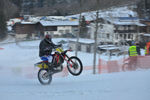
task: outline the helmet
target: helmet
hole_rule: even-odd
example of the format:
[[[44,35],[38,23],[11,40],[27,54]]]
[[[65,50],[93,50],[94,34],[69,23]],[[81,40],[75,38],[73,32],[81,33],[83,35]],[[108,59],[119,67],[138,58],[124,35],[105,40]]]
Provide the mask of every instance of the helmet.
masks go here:
[[[46,36],[45,34],[45,40],[50,43],[51,41],[51,37],[52,39],[51,35],[47,34]]]
[[[46,36],[45,34],[45,39],[51,39],[51,35],[47,34]]]

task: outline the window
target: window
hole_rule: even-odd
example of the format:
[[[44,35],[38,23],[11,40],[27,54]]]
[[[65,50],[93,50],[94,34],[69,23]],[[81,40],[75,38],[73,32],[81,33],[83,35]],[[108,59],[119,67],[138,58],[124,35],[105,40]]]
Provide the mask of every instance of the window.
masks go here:
[[[116,36],[116,39],[118,39],[118,34],[114,35]]]
[[[125,30],[129,30],[128,26],[125,26]]]
[[[124,34],[124,38],[125,40],[127,36],[125,35],[127,34]]]
[[[79,43],[78,48],[78,50],[81,51],[81,45]]]
[[[133,39],[133,34],[131,34],[131,39]]]
[[[70,30],[65,30],[65,33],[70,33]]]
[[[134,26],[132,26],[131,25],[130,30],[134,30]]]
[[[58,32],[63,34],[64,32],[64,30],[58,30],[60,31]]]
[[[122,38],[122,34],[120,34],[120,38]]]
[[[119,30],[124,30],[124,27],[123,26],[119,26],[118,29]]]
[[[131,37],[131,34],[128,34],[128,39],[132,38]]]
[[[90,52],[90,46],[87,46],[86,49],[87,52]]]
[[[107,39],[111,38],[110,37],[110,34],[107,34]]]

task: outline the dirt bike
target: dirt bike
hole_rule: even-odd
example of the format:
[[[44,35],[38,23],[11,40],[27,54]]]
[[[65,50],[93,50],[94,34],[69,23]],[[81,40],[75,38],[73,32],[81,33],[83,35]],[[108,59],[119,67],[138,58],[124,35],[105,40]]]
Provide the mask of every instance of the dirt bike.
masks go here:
[[[133,57],[130,57],[128,58],[123,61],[122,70],[123,71],[129,71],[136,70],[137,63],[137,59],[135,57],[131,58]]]
[[[83,66],[81,61],[78,57],[74,56],[69,57],[67,54],[67,52],[71,51],[73,50],[65,50],[65,51],[61,48],[56,48],[56,50],[54,54],[53,53],[52,57],[53,55],[52,64],[53,65],[49,66],[43,61],[37,63],[34,65],[40,68],[38,72],[38,78],[39,82],[43,85],[47,85],[51,83],[52,79],[52,75],[59,72],[63,71],[63,64],[65,60],[67,64],[67,68],[70,73],[75,76],[76,76],[80,75],[83,69]]]

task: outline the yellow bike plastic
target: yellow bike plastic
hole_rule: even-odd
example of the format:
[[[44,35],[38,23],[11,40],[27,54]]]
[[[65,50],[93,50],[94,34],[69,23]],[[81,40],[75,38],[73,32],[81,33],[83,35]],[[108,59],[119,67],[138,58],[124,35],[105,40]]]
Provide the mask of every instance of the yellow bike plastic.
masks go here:
[[[57,52],[61,53],[65,51],[61,48],[57,48],[56,51],[59,51]]]
[[[41,68],[48,69],[48,67],[44,62],[40,62],[34,65],[38,67]]]

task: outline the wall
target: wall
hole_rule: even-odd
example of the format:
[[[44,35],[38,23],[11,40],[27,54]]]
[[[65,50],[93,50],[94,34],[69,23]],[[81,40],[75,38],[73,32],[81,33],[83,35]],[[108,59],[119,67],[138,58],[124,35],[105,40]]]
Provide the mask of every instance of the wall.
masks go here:
[[[19,39],[25,39],[27,36],[27,34],[16,34],[16,38]]]
[[[113,25],[109,24],[103,24],[103,27],[101,28],[99,27],[98,31],[98,35],[97,38],[99,43],[100,41],[103,42],[113,42],[115,40],[114,37],[114,31],[113,33],[114,29]],[[90,33],[90,38],[93,39],[94,39],[95,27],[95,25],[94,24],[90,24],[90,29],[89,30],[91,34]],[[107,38],[107,34],[109,34],[109,38]]]
[[[59,35],[59,36],[67,33],[71,33],[76,34],[75,31],[76,30],[79,28],[76,26],[77,27],[73,26],[57,26],[57,30],[55,31],[44,31],[44,34],[48,34]]]

